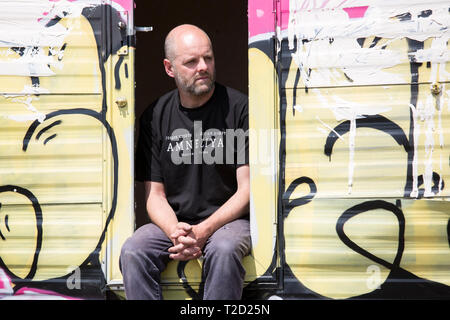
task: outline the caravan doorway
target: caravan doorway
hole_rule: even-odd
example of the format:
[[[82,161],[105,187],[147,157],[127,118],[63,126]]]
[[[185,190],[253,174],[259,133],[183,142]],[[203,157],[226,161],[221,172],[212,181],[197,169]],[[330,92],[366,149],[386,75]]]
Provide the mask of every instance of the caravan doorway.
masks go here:
[[[165,37],[170,30],[178,25],[187,23],[197,25],[208,33],[213,43],[216,62],[217,81],[248,94],[248,48],[247,1],[214,1],[208,0],[174,1],[152,0],[153,1],[135,0],[136,6],[134,12],[135,26],[152,26],[153,32],[136,32],[135,88],[136,142],[139,134],[139,117],[149,104],[162,95],[175,87],[173,80],[166,75],[163,66]],[[144,184],[137,181],[135,186],[136,218],[136,228],[149,222],[144,203]]]

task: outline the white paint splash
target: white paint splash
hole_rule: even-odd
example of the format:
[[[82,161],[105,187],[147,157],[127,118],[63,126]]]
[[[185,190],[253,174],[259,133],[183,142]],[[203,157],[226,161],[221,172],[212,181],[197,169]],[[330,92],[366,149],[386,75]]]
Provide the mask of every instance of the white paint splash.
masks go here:
[[[408,76],[394,73],[389,73],[382,70],[404,63],[409,63],[409,59],[413,58],[419,61],[448,62],[449,55],[446,44],[450,34],[449,28],[450,24],[448,11],[448,7],[444,2],[428,4],[414,3],[402,6],[391,1],[340,1],[340,6],[336,8],[331,5],[337,5],[336,1],[321,2],[326,6],[320,10],[318,3],[314,9],[307,6],[311,2],[290,1],[290,10],[288,30],[289,49],[294,50],[296,44],[298,49],[292,53],[294,60],[300,69],[303,81],[307,87],[338,85],[395,84],[410,82]],[[419,51],[408,56],[407,52],[402,52],[389,49],[388,44],[396,40],[405,38],[423,41],[429,38],[436,38],[431,48]],[[357,5],[368,7],[363,17],[358,19],[350,18],[344,8]],[[369,37],[378,37],[386,39],[380,44],[362,48],[356,39]],[[410,20],[402,17],[409,14]],[[427,17],[423,12],[431,12]]]
[[[264,16],[265,12],[263,10],[259,9],[257,9],[256,12],[256,14],[258,18],[262,18]]]
[[[434,142],[434,137],[435,127],[434,122],[435,106],[433,102],[433,96],[429,95],[426,101],[422,116],[425,122],[425,158],[424,162],[425,168],[423,177],[425,190],[424,197],[431,197],[434,195],[432,191],[433,179],[433,164]]]
[[[289,20],[287,36],[293,60],[299,69],[302,83],[316,94],[323,107],[330,109],[338,121],[346,120],[350,121],[348,187],[351,194],[353,184],[356,119],[369,115],[373,115],[388,111],[377,103],[370,105],[361,105],[334,95],[323,94],[327,89],[318,90],[314,88],[323,87],[407,84],[411,82],[411,73],[402,73],[389,71],[393,67],[413,61],[431,63],[431,83],[450,81],[450,73],[444,68],[450,59],[448,44],[450,37],[450,19],[448,2],[438,0],[428,4],[418,0],[409,1],[405,0],[392,1],[388,0],[335,0],[301,1],[289,1]],[[439,142],[441,149],[444,144],[441,120],[442,106],[450,93],[444,89],[439,97],[432,96],[430,92],[425,105],[419,103],[417,107],[410,106],[413,114],[414,132],[413,189],[410,196],[418,197],[418,165],[417,144],[419,140],[421,127],[418,118],[425,122],[425,170],[424,174],[425,196],[432,196],[432,185],[434,141],[435,126],[434,119],[437,109]],[[405,40],[406,38],[419,41],[432,40],[430,46],[409,54],[405,43],[403,51],[392,43]],[[369,38],[372,43],[361,44],[362,38]],[[350,14],[349,9],[356,10],[357,14]],[[295,108],[301,112],[302,108]]]
[[[30,86],[29,85],[25,85],[23,90],[19,92],[16,94],[3,94],[3,97],[8,98],[19,97],[31,95],[47,94],[51,92],[47,89],[43,88],[42,87],[38,85],[34,85]]]
[[[4,116],[8,119],[15,121],[21,122],[38,120],[41,124],[45,119],[46,117],[44,113],[39,112],[32,104],[33,100],[37,100],[38,98],[31,96],[26,97],[14,98],[13,97],[12,101],[17,103],[24,104],[26,109],[26,110],[31,111],[31,113],[12,115],[10,115]]]
[[[22,56],[18,58],[9,60],[0,60],[0,76],[7,76],[12,75],[17,76],[38,77],[51,76],[56,74],[49,68],[52,66],[60,67],[62,63],[45,52],[42,48],[36,47],[25,47]]]
[[[336,95],[326,96],[322,94],[321,90],[317,89],[311,89],[317,96],[321,104],[321,107],[331,109],[337,121],[341,121],[346,120],[350,121],[349,142],[348,140],[349,156],[348,179],[348,194],[351,194],[353,189],[353,182],[355,163],[354,159],[355,151],[356,129],[356,120],[364,118],[370,115],[374,115],[390,111],[392,108],[375,104],[371,105],[354,103],[356,102],[346,100]],[[323,122],[319,117],[315,117],[319,122],[337,135],[342,140],[347,143],[344,138],[328,125]]]
[[[348,144],[344,137],[343,137],[330,126],[328,125],[324,122],[317,116],[316,115],[316,119],[324,126],[328,129],[328,131],[324,130],[319,130],[323,128],[318,127],[318,130],[328,135],[331,130],[336,136],[347,144]]]
[[[35,77],[50,77],[55,75],[55,70],[63,68],[63,60],[64,50],[62,49],[68,35],[78,26],[79,20],[74,18],[80,17],[84,8],[102,4],[102,0],[80,1],[72,1],[62,0],[56,1],[12,0],[0,0],[0,75],[5,77],[12,76]],[[37,120],[41,122],[45,120],[45,114],[37,110],[33,105],[33,100],[39,99],[34,95],[51,93],[48,89],[42,88],[37,84],[30,86],[26,84],[21,92],[0,92],[3,97],[19,105],[25,105],[25,111],[22,106],[15,115],[3,115],[4,118],[15,121],[32,121]],[[64,18],[68,19],[63,23],[55,23]]]
[[[410,104],[409,103],[410,110],[411,108],[414,130],[413,134],[414,136],[414,152],[412,164],[412,174],[413,178],[412,189],[409,197],[416,198],[419,196],[418,186],[418,141],[420,134],[421,127],[419,122],[418,121],[418,114],[417,109],[414,105]]]
[[[355,163],[354,160],[355,147],[356,129],[356,119],[354,116],[354,118],[350,120],[349,144],[349,155],[348,176],[348,194],[352,194],[353,184],[353,179]]]
[[[57,67],[61,68],[61,52],[58,48],[62,47],[67,36],[76,25],[77,19],[67,19],[67,23],[64,25],[60,23],[50,23],[53,19],[72,18],[79,17],[86,6],[94,6],[84,1],[76,1],[74,2],[63,0],[57,2],[51,1],[36,1],[24,0],[10,1],[0,0],[0,48],[13,48],[17,51],[16,58],[0,59],[0,75],[27,76],[34,77],[51,76],[55,74],[50,67]]]

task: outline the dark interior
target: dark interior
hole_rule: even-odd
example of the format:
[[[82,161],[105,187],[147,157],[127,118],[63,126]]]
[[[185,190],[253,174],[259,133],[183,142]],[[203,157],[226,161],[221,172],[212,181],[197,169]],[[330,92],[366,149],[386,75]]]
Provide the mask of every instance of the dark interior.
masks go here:
[[[243,0],[220,1],[214,0],[186,0],[182,1],[166,0],[135,0],[136,6],[134,12],[135,26],[139,27],[150,26],[154,28],[152,32],[136,32],[136,46],[135,79],[136,84],[135,95],[136,130],[135,137],[137,142],[139,130],[139,117],[149,104],[163,94],[176,87],[173,80],[166,75],[163,65],[164,53],[163,47],[165,37],[170,30],[178,25],[187,23],[197,25],[208,33],[213,43],[216,65],[217,81],[248,94],[248,54],[247,1]],[[136,182],[135,186],[136,218],[136,228],[150,221],[145,210],[143,182]]]

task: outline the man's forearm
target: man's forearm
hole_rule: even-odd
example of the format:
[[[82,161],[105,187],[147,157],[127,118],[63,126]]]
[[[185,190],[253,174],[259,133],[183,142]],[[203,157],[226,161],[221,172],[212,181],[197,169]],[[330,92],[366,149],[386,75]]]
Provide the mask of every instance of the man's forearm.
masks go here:
[[[200,224],[203,229],[207,231],[209,235],[213,233],[218,229],[227,223],[228,223],[242,217],[244,215],[249,212],[249,205],[250,193],[249,186],[250,185],[246,184],[238,188],[234,195],[227,200],[222,206]]]
[[[150,192],[147,202],[147,210],[150,220],[159,227],[169,238],[174,230],[178,222],[178,220],[175,213],[167,201],[165,197],[158,195],[153,194]]]
[[[237,191],[231,198],[207,219],[202,222],[208,230],[212,233],[227,223],[237,219],[241,217],[248,212],[249,204],[249,195],[245,192],[241,192]]]

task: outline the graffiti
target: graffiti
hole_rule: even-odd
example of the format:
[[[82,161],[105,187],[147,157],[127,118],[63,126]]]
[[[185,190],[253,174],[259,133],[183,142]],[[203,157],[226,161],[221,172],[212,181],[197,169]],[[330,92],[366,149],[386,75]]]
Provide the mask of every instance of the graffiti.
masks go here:
[[[25,279],[32,279],[36,272],[38,258],[42,245],[42,210],[37,200],[33,194],[29,190],[16,186],[10,185],[5,186],[0,186],[0,193],[7,192],[13,192],[13,193],[25,196],[32,206],[34,210],[34,220],[32,224],[36,227],[36,244],[32,248],[34,252],[32,261],[29,273],[25,277]],[[14,278],[18,277],[8,269],[6,265],[3,264],[3,261],[0,257],[0,267],[4,268]],[[11,232],[8,222],[9,215],[5,215],[5,226],[7,231]],[[8,234],[4,233],[6,234],[1,236],[3,241],[7,241]]]
[[[115,57],[125,42],[123,31],[117,27],[106,29],[105,15],[110,15],[108,22],[117,26],[127,8],[133,10],[129,1],[116,1],[105,4],[101,1],[60,1],[36,2],[20,1],[2,3],[0,42],[1,83],[0,102],[3,111],[0,119],[5,134],[1,143],[2,167],[6,167],[10,173],[1,175],[0,188],[0,267],[2,298],[27,299],[41,299],[104,298],[106,277],[102,262],[109,232],[116,230],[112,225],[114,219],[124,219],[115,214],[118,207],[126,206],[127,198],[118,195],[120,170],[129,170],[130,166],[126,159],[130,151],[123,144],[122,131],[118,136],[117,131],[122,125],[116,120],[108,98],[112,93],[108,83],[107,71],[114,68],[115,91],[126,90],[123,83],[128,81],[128,59]],[[110,191],[105,194],[102,173],[105,169],[110,172],[107,176]],[[24,13],[27,18],[16,22],[19,12]],[[122,119],[132,114],[126,109],[121,112]],[[119,169],[119,156],[125,160]],[[125,34],[127,45],[132,43]],[[115,121],[116,129],[110,124]]]
[[[62,295],[59,293],[53,291],[24,287],[14,292],[13,288],[13,284],[10,278],[6,274],[4,270],[0,268],[0,299],[5,300],[80,300],[77,298]]]
[[[291,1],[279,1],[276,13],[269,11],[271,3],[249,2],[250,52],[263,52],[272,63],[272,69],[278,77],[279,126],[278,225],[277,249],[265,274],[276,278],[276,258],[280,259],[284,274],[283,289],[267,290],[264,295],[286,298],[400,298],[449,297],[448,276],[436,271],[448,262],[448,215],[446,202],[439,200],[447,195],[445,180],[449,173],[443,160],[447,157],[445,126],[448,98],[445,88],[448,77],[446,53],[448,49],[448,7],[442,3],[431,6],[418,3],[390,6],[386,2],[336,1]],[[422,258],[418,251],[412,260],[410,250],[418,250],[426,234],[437,238],[428,245],[443,249],[432,257]],[[427,230],[421,227],[424,218],[440,227]],[[267,124],[254,118],[256,126],[266,129]],[[249,292],[258,286],[255,280],[247,288]],[[277,30],[269,28],[274,18],[277,22]],[[435,84],[437,90],[433,92],[427,83]],[[260,190],[261,186],[253,185],[253,190]],[[397,156],[402,149],[406,156]],[[428,265],[419,267],[419,260]],[[263,63],[259,57],[254,63]],[[379,162],[371,160],[381,156]]]
[[[448,213],[449,141],[449,40],[448,5],[441,1],[426,5],[418,1],[357,1],[249,0],[249,55],[250,141],[263,132],[277,132],[255,144],[250,142],[252,254],[243,261],[247,272],[244,298],[298,299],[443,298],[450,297],[449,280],[450,218]],[[133,88],[133,45],[132,2],[127,0],[107,1],[22,1],[3,1],[0,16],[0,128],[0,299],[53,299],[104,298],[108,282],[121,281],[117,263],[122,241],[133,231],[132,157],[133,151],[133,100],[129,99],[128,107],[115,108],[114,102],[117,97],[131,97]],[[169,284],[166,297],[200,299],[202,295],[201,260],[170,264],[162,277]],[[252,161],[263,155],[267,161]]]

